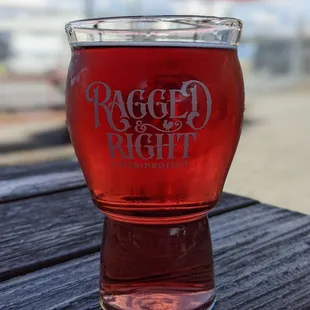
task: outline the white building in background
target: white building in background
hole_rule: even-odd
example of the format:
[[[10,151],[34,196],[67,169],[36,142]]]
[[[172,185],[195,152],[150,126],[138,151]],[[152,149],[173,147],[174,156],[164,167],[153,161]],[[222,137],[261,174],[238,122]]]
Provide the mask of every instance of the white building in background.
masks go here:
[[[207,14],[211,7],[208,3],[204,7],[204,12],[201,11],[202,0],[185,1],[181,6],[179,0],[172,0],[168,4],[163,1],[157,4],[151,0],[150,1],[140,0],[27,0],[0,0],[0,37],[2,33],[9,38],[9,56],[4,60],[4,64],[9,72],[17,74],[41,74],[46,72],[59,66],[66,67],[69,61],[70,55],[70,50],[66,38],[64,30],[64,26],[68,21],[85,18],[88,10],[97,16],[102,14],[106,16],[108,15],[145,14],[153,14],[155,5],[164,11],[171,5],[173,9],[166,13],[181,14],[185,14],[177,11],[179,7],[189,6],[186,9],[187,13],[191,13],[190,8],[197,13],[200,4],[200,10],[201,14]],[[203,1],[205,3],[210,1]]]
[[[83,13],[77,10],[60,10],[47,4],[47,0],[0,0],[0,33],[4,34],[8,37],[9,55],[3,62],[9,72],[17,74],[42,74],[58,66],[66,66],[69,61],[70,55],[70,50],[66,38],[64,30],[64,26],[68,21],[83,18]]]
[[[40,74],[58,66],[62,66],[69,61],[70,51],[64,31],[64,24],[70,20],[81,18],[81,16],[76,14],[64,14],[64,16],[42,16],[34,18],[18,18],[13,23],[8,21],[0,21],[0,29],[9,30],[11,34],[10,45],[10,55],[6,62],[8,70],[17,74]]]
[[[186,14],[198,15],[217,16],[229,16],[229,12],[233,5],[233,1],[229,1],[222,0],[218,1],[214,0],[190,0],[192,1],[184,0],[171,0],[172,3],[175,10],[175,14],[181,14],[179,15]]]
[[[23,6],[26,7],[37,7],[41,5],[44,5],[45,0],[0,0],[0,6],[9,6],[14,7],[12,6],[19,7]]]
[[[1,60],[1,49],[0,53],[0,60],[10,72],[22,74],[40,74],[59,66],[66,67],[69,61],[70,51],[64,32],[64,24],[71,20],[85,18],[87,11],[90,15],[103,16],[113,15],[168,14],[190,14],[228,16],[234,16],[242,19],[246,22],[243,34],[243,43],[239,50],[241,58],[251,58],[253,48],[256,44],[257,39],[266,37],[278,39],[282,36],[292,40],[297,37],[298,32],[296,20],[299,16],[299,12],[304,14],[304,35],[310,39],[310,0],[271,0],[244,1],[232,0],[0,0],[0,49],[3,47],[1,40],[8,40],[10,55],[6,60]],[[248,41],[248,46],[244,43]]]

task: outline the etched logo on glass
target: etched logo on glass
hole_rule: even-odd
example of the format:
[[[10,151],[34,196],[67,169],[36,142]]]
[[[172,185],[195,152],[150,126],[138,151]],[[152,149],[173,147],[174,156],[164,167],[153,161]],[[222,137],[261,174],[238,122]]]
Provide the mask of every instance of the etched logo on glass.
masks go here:
[[[98,81],[90,84],[85,91],[87,101],[93,103],[94,107],[94,123],[95,129],[98,129],[103,121],[101,110],[105,112],[105,121],[108,122],[111,132],[106,133],[107,137],[110,154],[113,159],[119,156],[124,159],[134,159],[153,160],[174,159],[176,155],[175,150],[176,146],[182,145],[183,149],[180,158],[185,159],[190,158],[190,147],[197,139],[197,132],[203,129],[207,124],[211,115],[212,105],[212,101],[210,92],[206,85],[199,81],[195,80],[190,80],[182,83],[181,89],[163,89],[155,88],[150,93],[143,89],[133,89],[126,98],[125,98],[120,90],[114,90],[106,83]],[[184,109],[184,103],[186,100],[186,109]],[[183,105],[183,109],[177,109]]]

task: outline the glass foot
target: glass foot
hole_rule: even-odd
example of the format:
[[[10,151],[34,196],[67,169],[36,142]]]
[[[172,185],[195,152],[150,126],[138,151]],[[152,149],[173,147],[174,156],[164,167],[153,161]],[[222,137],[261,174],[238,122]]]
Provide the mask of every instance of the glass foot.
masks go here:
[[[165,291],[161,289],[156,290],[154,289],[148,290],[150,289],[140,289],[128,294],[114,295],[101,295],[100,300],[100,305],[103,310],[212,310],[215,304],[215,291],[214,289],[207,291],[198,292],[170,291]]]

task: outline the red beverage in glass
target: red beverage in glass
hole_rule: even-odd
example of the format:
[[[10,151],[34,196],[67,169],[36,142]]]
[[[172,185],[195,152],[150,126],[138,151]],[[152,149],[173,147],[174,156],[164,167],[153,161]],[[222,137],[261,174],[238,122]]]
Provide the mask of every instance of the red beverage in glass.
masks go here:
[[[218,200],[239,140],[244,107],[243,81],[236,48],[210,46],[184,45],[178,47],[148,46],[129,46],[125,47],[101,46],[81,46],[74,48],[68,77],[67,98],[67,119],[73,144],[95,204],[110,217],[122,221],[141,223],[165,223],[182,222],[197,219],[215,206]]]

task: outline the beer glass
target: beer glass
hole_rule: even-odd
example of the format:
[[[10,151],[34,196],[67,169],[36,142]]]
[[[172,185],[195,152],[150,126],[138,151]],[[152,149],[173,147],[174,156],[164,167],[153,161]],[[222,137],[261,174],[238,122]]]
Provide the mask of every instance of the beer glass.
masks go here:
[[[223,18],[203,16],[136,16],[92,19],[72,22],[66,25],[66,32],[72,51],[72,56],[68,74],[66,94],[66,114],[70,136],[94,203],[106,216],[101,260],[100,302],[103,309],[192,310],[213,308],[215,292],[214,288],[212,251],[207,214],[217,203],[239,141],[244,111],[244,85],[237,50],[242,28],[242,21],[232,18]],[[202,270],[204,259],[209,272]],[[154,257],[163,267],[155,266]]]

